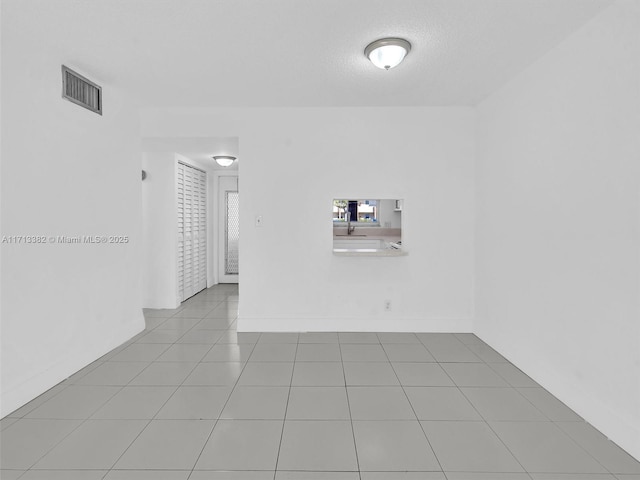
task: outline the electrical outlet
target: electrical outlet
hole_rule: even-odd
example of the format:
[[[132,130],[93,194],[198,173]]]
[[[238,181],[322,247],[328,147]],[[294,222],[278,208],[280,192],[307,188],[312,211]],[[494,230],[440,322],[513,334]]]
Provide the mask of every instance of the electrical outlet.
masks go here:
[[[384,310],[386,311],[390,311],[391,309],[391,301],[389,300],[385,300],[384,305]]]

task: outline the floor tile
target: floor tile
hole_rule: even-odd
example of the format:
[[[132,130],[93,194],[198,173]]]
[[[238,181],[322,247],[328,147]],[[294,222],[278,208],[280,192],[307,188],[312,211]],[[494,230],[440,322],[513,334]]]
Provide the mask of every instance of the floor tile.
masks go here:
[[[437,361],[433,357],[422,344],[397,344],[394,343],[390,344],[384,344],[384,349],[388,358],[392,362],[433,362]]]
[[[549,474],[531,473],[530,475],[533,480],[616,480],[616,477],[614,475],[606,474],[563,474],[557,473],[553,474]],[[635,480],[640,480],[640,479],[632,479]],[[624,479],[627,480],[632,480],[630,479]]]
[[[150,364],[146,362],[105,362],[94,370],[78,380],[75,384],[80,385],[95,385],[118,386],[123,386],[128,384],[132,380]]]
[[[417,333],[416,335],[422,343],[428,346],[449,345],[456,345],[464,343],[457,338],[458,334],[448,333],[441,333]]]
[[[415,420],[416,416],[406,396],[402,387],[347,387],[348,397],[352,420]]]
[[[92,415],[93,419],[152,419],[177,388],[173,386],[166,387],[150,386],[137,387],[135,386],[127,386],[122,389],[105,404]]]
[[[205,355],[212,348],[208,345],[196,344],[173,344],[163,353],[157,358],[156,362],[198,362],[202,360]]]
[[[345,381],[342,363],[332,362],[296,362],[295,364],[292,382],[292,386],[345,386]]]
[[[518,462],[502,443],[485,422],[422,421],[423,427],[439,461],[445,471],[488,472],[520,472],[524,471]]]
[[[283,425],[283,421],[263,420],[220,420],[216,425],[196,465],[195,470],[275,470]]]
[[[25,473],[24,476],[20,477],[20,480],[97,480],[102,480],[106,474],[108,470],[30,470]],[[5,480],[4,476],[0,474],[0,479]]]
[[[135,441],[117,463],[115,468],[122,469],[188,469],[193,467],[214,425],[214,421],[206,420],[153,420]]]
[[[417,336],[413,333],[404,333],[389,332],[385,333],[379,333],[377,334],[379,341],[383,344],[419,344],[421,343]]]
[[[293,362],[283,362],[255,363],[248,362],[238,381],[238,385],[271,386],[290,386],[293,368]]]
[[[582,421],[582,418],[579,416],[568,407],[544,389],[532,387],[534,388],[517,388],[518,391],[525,397],[539,410],[548,417],[551,421]]]
[[[178,344],[199,344],[212,346],[214,344],[220,339],[225,332],[225,330],[196,330],[194,329],[184,334],[180,339],[175,342]]]
[[[246,362],[253,350],[254,346],[253,344],[241,344],[237,345],[231,344],[215,344],[201,360],[203,362]]]
[[[640,462],[636,460],[613,442],[608,440],[608,438],[586,422],[560,422],[556,424],[577,443],[581,446],[609,471],[615,474],[636,474],[640,475]]]
[[[419,363],[399,363],[393,362],[392,366],[401,384],[405,386],[454,386],[455,384],[439,364]]]
[[[443,472],[361,472],[361,480],[447,480]]]
[[[141,344],[153,343],[168,344],[172,344],[176,342],[179,338],[183,336],[185,332],[177,330],[165,330],[158,328],[148,333],[135,342]]]
[[[211,363],[201,363],[196,366],[184,382],[184,385],[234,385],[237,381],[245,364],[237,362],[213,362]]]
[[[457,338],[456,339],[458,340],[466,345],[479,344],[484,344],[484,342],[478,337],[475,334],[471,333],[457,333],[453,335]]]
[[[148,422],[144,420],[87,420],[42,458],[33,468],[38,469],[66,469],[70,470],[81,469],[110,469],[118,459],[132,443],[136,437],[144,428]]]
[[[297,344],[284,344],[258,343],[255,347],[249,359],[250,362],[292,362],[295,360]]]
[[[189,478],[189,480],[273,480],[274,476],[274,471],[229,471],[225,472],[205,471],[194,471]]]
[[[405,391],[414,410],[419,420],[441,420],[464,421],[478,421],[483,419],[476,410],[460,391],[457,387],[405,387]]]
[[[2,446],[0,450],[0,463],[3,469],[28,469],[40,458],[81,424],[81,420],[52,420],[30,419],[22,419],[3,432],[1,436]]]
[[[353,425],[360,468],[363,471],[428,471],[441,470],[438,463],[418,421],[354,421]]]
[[[507,382],[503,379],[487,365],[483,363],[445,363],[440,365],[458,386],[479,387],[483,386],[490,387],[508,387]]]
[[[118,354],[128,346],[127,344],[124,344],[114,349],[99,359],[95,361],[76,372],[65,380],[62,384],[71,385],[76,384],[78,380],[94,370],[101,365],[106,361],[111,358]]]
[[[299,344],[298,346],[295,360],[299,362],[338,362],[342,361],[340,348],[336,341],[336,343],[317,343]]]
[[[70,386],[25,416],[25,418],[71,419],[84,419],[88,418],[119,391],[121,387],[109,386]]]
[[[289,397],[286,415],[288,420],[350,420],[349,406],[345,387],[292,387],[290,392]]]
[[[335,332],[303,332],[299,334],[299,344],[325,344],[329,343],[338,344],[338,334]]]
[[[204,318],[197,323],[194,328],[200,330],[224,330],[228,329],[230,325],[234,323],[234,319],[226,318]]]
[[[342,362],[387,362],[388,359],[384,350],[380,344],[342,344],[340,347],[342,355]]]
[[[201,321],[195,318],[171,318],[165,321],[159,329],[166,330],[175,330],[182,331],[185,333],[194,327]]]
[[[0,479],[5,480],[16,480],[24,474],[26,472],[23,470],[18,470],[0,469]]]
[[[540,387],[540,385],[538,384],[513,365],[509,363],[493,363],[489,365],[495,371],[513,387]]]
[[[0,432],[4,430],[11,425],[18,421],[20,419],[17,417],[6,417],[0,420]]]
[[[487,473],[454,472],[446,472],[447,480],[531,480],[531,477],[526,473],[496,473],[498,472]],[[581,479],[585,480],[589,479]]]
[[[152,330],[159,327],[160,326],[167,320],[167,318],[159,317],[151,317],[145,316],[145,326],[148,331]]]
[[[631,475],[619,474],[615,476],[615,477],[620,480],[640,480],[640,475]],[[587,479],[585,480],[589,480],[591,479]]]
[[[276,473],[275,480],[360,480],[359,472],[312,472],[290,471],[278,471]]]
[[[487,363],[509,363],[506,359],[492,348],[485,344],[469,344],[465,346],[482,360]]]
[[[447,344],[443,345],[435,344],[434,345],[426,344],[426,347],[430,354],[439,362],[467,362],[471,363],[476,362],[482,362],[482,360],[463,344],[459,342],[455,344]]]
[[[156,419],[187,419],[192,420],[217,419],[221,412],[230,395],[232,390],[232,386],[180,386],[156,415]]]
[[[351,425],[350,421],[285,421],[278,461],[278,470],[341,471],[357,471],[358,467]]]
[[[282,343],[297,344],[299,335],[298,333],[294,333],[288,332],[278,333],[268,332],[266,333],[262,333],[258,341],[259,344],[269,343],[282,344]]]
[[[375,333],[371,332],[339,332],[338,334],[339,342],[342,344],[378,344],[380,343],[379,339]]]
[[[155,386],[171,385],[176,386],[181,385],[198,364],[191,362],[154,362],[129,383],[138,386],[144,385]]]
[[[187,480],[191,471],[187,470],[178,471],[174,470],[110,470],[104,479],[105,480]]]
[[[260,337],[260,333],[244,332],[236,333],[238,332],[226,331],[220,338],[217,343],[220,344],[256,344]]]
[[[151,362],[157,359],[170,345],[164,344],[141,344],[135,343],[128,346],[116,355],[110,358],[109,361],[124,361],[128,362],[133,361]]]
[[[550,422],[490,422],[491,427],[528,472],[551,473],[606,473],[603,467],[554,424]]]
[[[63,391],[65,389],[70,385],[66,382],[61,382],[21,407],[10,413],[10,417],[22,417],[26,415],[47,401]]]
[[[400,384],[390,363],[374,362],[344,362],[344,369],[347,385],[373,386],[398,385]]]
[[[485,420],[504,421],[548,421],[547,417],[538,410],[524,397],[516,390],[512,388],[474,387],[473,388],[465,387],[460,389],[467,398]]]
[[[289,393],[289,387],[271,387],[237,386],[233,391],[220,417],[224,419],[270,420],[284,419]]]

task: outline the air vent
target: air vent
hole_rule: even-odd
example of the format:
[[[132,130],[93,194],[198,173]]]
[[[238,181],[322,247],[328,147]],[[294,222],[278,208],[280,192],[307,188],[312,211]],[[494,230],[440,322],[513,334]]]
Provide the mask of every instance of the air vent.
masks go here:
[[[102,115],[102,88],[89,80],[63,65],[62,68],[63,86],[62,97],[76,104]]]

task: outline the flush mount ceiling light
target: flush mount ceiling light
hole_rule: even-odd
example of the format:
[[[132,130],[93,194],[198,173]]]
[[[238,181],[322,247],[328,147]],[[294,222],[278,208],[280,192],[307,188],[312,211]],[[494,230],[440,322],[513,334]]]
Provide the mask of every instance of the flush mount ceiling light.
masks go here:
[[[214,156],[212,157],[216,162],[219,165],[223,167],[228,167],[233,164],[233,163],[236,159],[236,157],[232,156],[223,155],[219,156]]]
[[[400,64],[411,49],[411,44],[406,40],[399,38],[382,38],[374,41],[366,47],[364,52],[366,57],[377,67],[383,69],[388,70]]]

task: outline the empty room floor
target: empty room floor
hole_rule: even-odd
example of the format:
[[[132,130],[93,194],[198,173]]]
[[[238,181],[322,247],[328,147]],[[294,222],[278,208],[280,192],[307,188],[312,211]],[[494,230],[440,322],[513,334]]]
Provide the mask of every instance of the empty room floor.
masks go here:
[[[238,295],[237,285],[220,285],[204,291],[184,303],[179,309],[146,311],[148,329],[2,420],[1,425],[1,480],[100,480],[287,480],[437,480],[640,480],[640,464],[473,334],[378,333],[237,333],[235,329]]]

